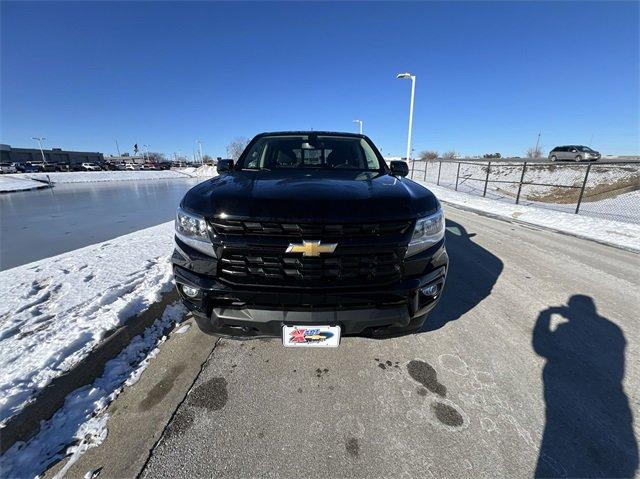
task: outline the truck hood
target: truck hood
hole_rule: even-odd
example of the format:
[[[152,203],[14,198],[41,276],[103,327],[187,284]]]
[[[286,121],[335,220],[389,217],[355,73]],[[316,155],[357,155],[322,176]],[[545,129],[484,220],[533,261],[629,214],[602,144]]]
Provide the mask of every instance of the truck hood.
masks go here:
[[[242,217],[265,221],[274,220],[321,222],[356,222],[410,219],[434,212],[438,209],[438,201],[428,189],[406,178],[398,178],[384,173],[318,169],[298,170],[283,170],[270,171],[235,171],[224,174],[199,184],[187,192],[181,204],[182,207],[207,217],[218,217],[223,214],[233,217]]]

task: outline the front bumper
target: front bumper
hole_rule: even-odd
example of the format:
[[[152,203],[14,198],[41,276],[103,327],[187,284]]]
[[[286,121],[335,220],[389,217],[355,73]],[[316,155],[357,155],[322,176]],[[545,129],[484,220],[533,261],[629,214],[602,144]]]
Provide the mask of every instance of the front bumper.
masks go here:
[[[197,251],[177,240],[176,249],[172,258],[177,289],[185,304],[193,313],[200,329],[207,334],[246,337],[281,336],[282,325],[323,325],[340,326],[344,335],[393,333],[420,327],[426,314],[434,308],[439,300],[445,283],[448,266],[448,257],[443,242],[405,261],[405,270],[414,274],[393,284],[369,288],[365,285],[357,288],[289,288],[229,285],[215,277],[216,260]],[[197,289],[197,295],[193,297],[186,296],[183,289],[185,285]],[[434,294],[425,294],[424,290],[430,286],[435,286]]]

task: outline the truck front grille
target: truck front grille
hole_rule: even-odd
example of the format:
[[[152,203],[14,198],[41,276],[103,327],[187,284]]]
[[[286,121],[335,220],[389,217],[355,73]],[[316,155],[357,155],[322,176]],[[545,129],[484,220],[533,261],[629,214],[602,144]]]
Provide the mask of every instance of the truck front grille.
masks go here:
[[[378,285],[391,283],[399,280],[402,273],[400,259],[396,251],[378,252],[379,253],[329,255],[317,257],[305,257],[274,253],[225,252],[220,260],[220,277],[231,283],[238,284],[257,284],[270,286],[315,287],[350,286],[366,287],[373,284]]]
[[[411,226],[412,221],[384,222],[361,224],[314,224],[246,221],[240,220],[216,219],[210,223],[217,233],[223,235],[297,237],[328,238],[401,235],[406,233]]]

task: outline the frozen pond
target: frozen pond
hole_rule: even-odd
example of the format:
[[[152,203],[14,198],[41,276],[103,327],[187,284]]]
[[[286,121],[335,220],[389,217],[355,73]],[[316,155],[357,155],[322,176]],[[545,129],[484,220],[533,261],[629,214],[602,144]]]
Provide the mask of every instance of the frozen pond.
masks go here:
[[[182,197],[189,188],[202,181],[202,178],[184,179],[126,181],[97,183],[60,184],[51,189],[0,194],[0,271],[106,240],[171,220]]]

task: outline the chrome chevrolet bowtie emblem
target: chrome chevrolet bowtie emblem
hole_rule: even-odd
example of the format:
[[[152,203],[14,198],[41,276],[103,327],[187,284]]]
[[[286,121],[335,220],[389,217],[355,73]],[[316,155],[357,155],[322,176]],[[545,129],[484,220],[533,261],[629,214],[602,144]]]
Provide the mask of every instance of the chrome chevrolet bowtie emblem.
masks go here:
[[[290,243],[286,251],[288,253],[301,253],[305,256],[312,257],[316,257],[323,253],[333,253],[337,247],[337,243],[321,244],[321,241],[309,241],[303,240],[302,244],[298,243]]]

